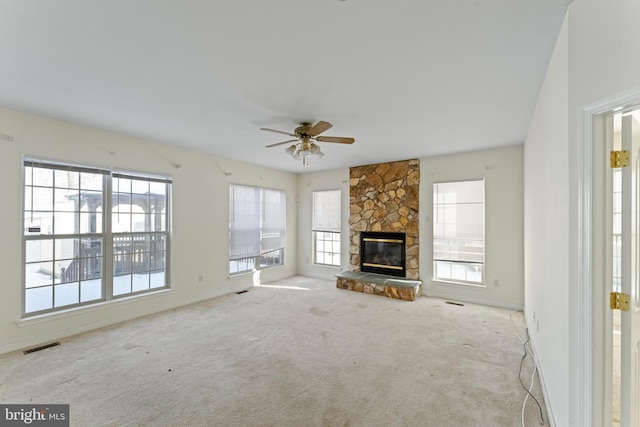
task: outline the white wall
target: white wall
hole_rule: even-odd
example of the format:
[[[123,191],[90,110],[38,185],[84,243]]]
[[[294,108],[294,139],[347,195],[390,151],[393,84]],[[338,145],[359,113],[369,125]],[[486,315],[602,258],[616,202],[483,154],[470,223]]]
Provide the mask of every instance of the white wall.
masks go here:
[[[205,155],[169,146],[8,110],[0,109],[0,132],[15,136],[12,142],[0,138],[0,186],[3,204],[0,226],[0,272],[0,353],[27,347],[146,314],[156,312],[251,287],[255,278],[250,274],[228,278],[228,183],[237,183],[285,190],[287,195],[287,229],[296,230],[297,207],[295,200],[298,178],[293,174]],[[171,291],[158,293],[21,321],[21,164],[22,154],[31,157],[168,175],[173,176]],[[286,266],[264,270],[262,280],[273,280],[295,275],[297,262],[296,233],[287,233]],[[205,280],[201,283],[197,280],[201,274]]]
[[[337,272],[349,270],[349,236],[349,169],[338,169],[326,171],[301,174],[298,177],[298,195],[299,201],[298,206],[298,273],[306,276],[327,279],[333,279]],[[312,221],[313,191],[324,190],[335,190],[340,189],[342,193],[341,224],[341,267],[314,265],[312,253],[313,246],[312,237]]]
[[[421,178],[420,189],[420,277],[423,282],[422,294],[464,301],[521,309],[523,301],[523,145],[509,147],[444,156],[440,156],[420,159]],[[481,288],[432,282],[432,225],[431,220],[433,182],[484,178],[486,183],[486,287]],[[349,198],[349,170],[345,169],[299,175],[298,194],[299,198],[298,219],[298,272],[304,275],[331,279],[336,272],[349,269],[348,242],[342,239],[342,268],[332,268],[312,265],[312,242],[311,234],[312,196],[313,190],[342,189],[342,236],[348,236]],[[499,286],[494,286],[497,279]]]
[[[530,126],[525,145],[525,307],[525,313],[531,339],[537,356],[548,395],[548,409],[555,419],[557,425],[569,425],[569,317],[567,311],[569,300],[569,229],[571,225],[569,216],[568,125],[568,65],[567,61],[568,41],[568,25],[565,19]]]
[[[523,215],[523,145],[518,145],[501,148],[420,159],[421,176],[420,191],[420,277],[423,281],[422,294],[456,300],[512,308],[523,308]],[[433,235],[432,213],[433,197],[433,184],[438,182],[471,180],[474,179],[485,179],[485,286],[481,287],[446,283],[433,281],[432,247]]]
[[[588,310],[581,307],[580,256],[582,249],[580,224],[581,208],[581,141],[579,116],[581,109],[607,98],[640,87],[640,57],[637,53],[637,44],[640,39],[640,3],[636,0],[575,0],[570,7],[551,62],[525,144],[526,244],[526,274],[525,284],[527,320],[544,378],[556,426],[585,425],[589,418],[589,405],[581,401],[582,383],[580,364],[583,349],[579,347],[582,323],[592,321]],[[539,320],[540,332],[535,331]]]

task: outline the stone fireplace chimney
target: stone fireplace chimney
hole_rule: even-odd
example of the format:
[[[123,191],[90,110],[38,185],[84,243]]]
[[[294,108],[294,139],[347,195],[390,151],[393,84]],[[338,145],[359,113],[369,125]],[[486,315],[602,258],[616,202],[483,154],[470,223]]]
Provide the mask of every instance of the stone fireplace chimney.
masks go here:
[[[419,205],[418,200],[420,175],[419,162],[418,158],[410,160],[362,166],[350,168],[350,215],[349,219],[350,233],[350,271],[359,271],[361,266],[360,251],[360,233],[364,231],[369,232],[381,232],[404,233],[406,248],[405,255],[406,277],[410,279],[419,279]]]

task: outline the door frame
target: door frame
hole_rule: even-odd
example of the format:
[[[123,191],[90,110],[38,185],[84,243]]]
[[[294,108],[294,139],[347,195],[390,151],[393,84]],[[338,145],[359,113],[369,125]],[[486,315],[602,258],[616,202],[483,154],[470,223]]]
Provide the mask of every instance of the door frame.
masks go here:
[[[612,371],[610,345],[612,338],[612,324],[608,306],[608,290],[603,287],[607,279],[607,234],[606,189],[604,185],[607,166],[605,114],[640,105],[640,86],[590,104],[580,109],[580,135],[578,143],[578,202],[577,229],[578,249],[576,293],[575,305],[569,308],[571,319],[578,319],[576,349],[569,355],[577,362],[573,372],[572,386],[577,393],[577,403],[578,425],[610,425],[612,412],[601,404],[607,396],[606,387],[610,387],[606,380],[606,370]]]

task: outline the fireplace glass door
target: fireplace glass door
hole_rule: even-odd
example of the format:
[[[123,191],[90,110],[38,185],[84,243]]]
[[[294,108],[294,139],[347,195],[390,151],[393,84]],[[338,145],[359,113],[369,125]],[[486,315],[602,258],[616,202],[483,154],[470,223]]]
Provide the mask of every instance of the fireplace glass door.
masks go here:
[[[390,275],[394,276],[405,277],[406,273],[405,262],[405,233],[373,232],[362,232],[360,249],[361,253],[361,271]]]

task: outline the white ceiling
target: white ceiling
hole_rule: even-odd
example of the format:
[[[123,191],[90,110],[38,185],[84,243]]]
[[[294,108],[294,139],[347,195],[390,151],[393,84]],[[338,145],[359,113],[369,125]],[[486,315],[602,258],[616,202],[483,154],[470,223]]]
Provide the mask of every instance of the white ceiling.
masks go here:
[[[181,146],[211,154],[294,172],[316,171],[522,143],[569,0],[261,0],[172,0],[1,0],[0,5],[0,106]],[[263,146],[288,139],[285,135],[259,131],[260,126],[290,131],[301,121],[330,121],[335,127],[322,135],[355,137],[355,145],[321,143],[325,156],[305,168],[283,152],[286,145],[268,149]]]

